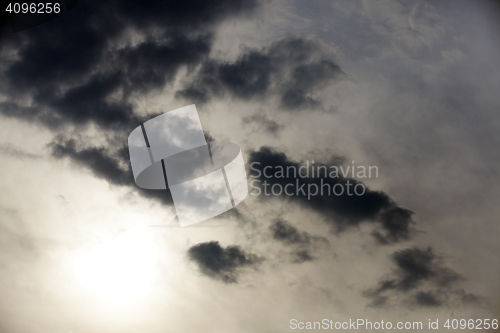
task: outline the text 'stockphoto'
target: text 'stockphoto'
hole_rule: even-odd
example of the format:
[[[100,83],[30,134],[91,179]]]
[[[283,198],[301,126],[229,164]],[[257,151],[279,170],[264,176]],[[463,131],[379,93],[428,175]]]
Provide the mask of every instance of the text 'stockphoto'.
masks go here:
[[[495,0],[181,0],[59,0],[3,2],[0,12],[0,332],[125,333],[242,332],[500,332],[500,186],[500,65],[500,3]]]

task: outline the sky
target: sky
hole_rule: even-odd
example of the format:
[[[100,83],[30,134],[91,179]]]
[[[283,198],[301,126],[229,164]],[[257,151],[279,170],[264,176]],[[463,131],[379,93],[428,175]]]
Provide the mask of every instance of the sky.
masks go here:
[[[0,34],[0,332],[122,333],[131,332],[290,332],[294,322],[369,320],[373,322],[423,322],[422,332],[435,331],[428,328],[428,322],[439,320],[439,332],[448,319],[500,320],[499,163],[500,130],[499,5],[491,0],[346,0],[340,1],[218,0],[160,1],[108,0],[97,2],[80,0],[67,13],[43,24],[17,32],[4,22]],[[169,190],[144,190],[135,185],[127,144],[128,135],[135,128],[154,116],[195,103],[208,142],[232,142],[240,146],[245,162],[250,194],[235,209],[193,226],[181,228]],[[308,186],[362,184],[366,190],[361,196],[253,195],[263,180],[278,187],[291,183]],[[263,168],[312,166],[339,167],[376,166],[378,174],[369,178],[340,174],[337,178],[263,176]],[[385,331],[361,328],[357,331]]]

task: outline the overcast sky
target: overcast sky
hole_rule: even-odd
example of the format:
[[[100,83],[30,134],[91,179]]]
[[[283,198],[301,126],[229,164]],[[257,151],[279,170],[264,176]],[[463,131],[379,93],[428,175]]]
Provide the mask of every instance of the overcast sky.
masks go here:
[[[7,24],[0,34],[0,322],[1,332],[251,332],[290,332],[290,319],[304,322],[323,320],[422,321],[426,332],[428,320],[500,318],[500,235],[499,212],[500,79],[499,8],[494,1],[451,0],[237,1],[222,0],[158,2],[114,0],[100,2],[82,1],[61,17],[36,27],[14,33]],[[261,166],[300,166],[313,161],[319,166],[378,166],[378,177],[355,179],[349,176],[326,180],[332,185],[349,181],[366,184],[364,196],[248,196],[237,208],[192,227],[180,228],[169,191],[142,190],[135,185],[128,157],[127,137],[133,129],[154,116],[195,103],[207,140],[237,143],[241,148],[251,182],[250,162],[259,162]],[[269,184],[283,184],[296,179],[271,178]],[[306,186],[320,182],[314,178],[298,180]]]

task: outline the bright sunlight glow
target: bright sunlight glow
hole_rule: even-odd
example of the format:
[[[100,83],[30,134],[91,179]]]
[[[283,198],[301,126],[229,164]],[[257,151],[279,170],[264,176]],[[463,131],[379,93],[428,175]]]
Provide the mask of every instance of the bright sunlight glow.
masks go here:
[[[147,296],[151,289],[156,268],[158,254],[158,250],[154,243],[153,237],[145,228],[137,227],[127,231],[118,237],[81,253],[74,262],[74,269],[77,279],[84,288],[99,300],[116,305],[123,305],[132,304]]]

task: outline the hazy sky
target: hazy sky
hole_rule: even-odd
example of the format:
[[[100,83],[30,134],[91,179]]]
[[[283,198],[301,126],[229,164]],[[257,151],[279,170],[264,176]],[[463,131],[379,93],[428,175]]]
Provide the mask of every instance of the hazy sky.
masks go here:
[[[499,212],[500,79],[499,8],[494,1],[451,0],[237,1],[221,0],[160,2],[113,0],[107,1],[81,1],[63,16],[33,28],[15,33],[5,25],[0,36],[0,330],[6,332],[289,332],[291,318],[301,322],[328,320],[421,321],[440,320],[441,330],[446,319],[500,319],[500,235]],[[330,185],[351,181],[367,185],[364,196],[248,196],[236,209],[192,227],[180,228],[169,191],[142,190],[135,185],[128,157],[127,138],[132,130],[153,116],[195,103],[208,141],[229,141],[241,146],[250,179],[252,161],[263,166],[300,166],[315,160],[316,165],[378,166],[378,179],[329,179]],[[291,179],[269,178],[270,184],[283,184]],[[317,179],[298,179],[304,185],[319,184]]]

